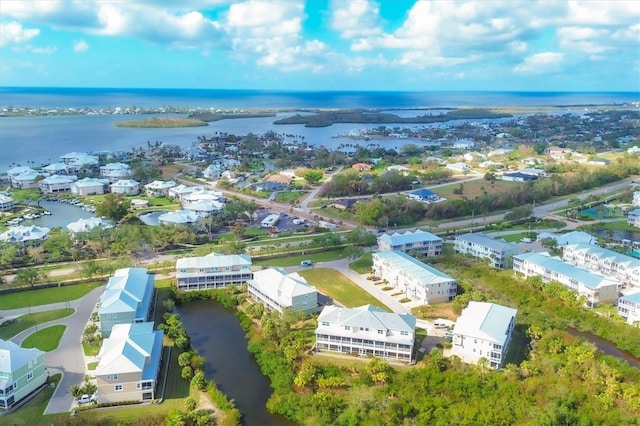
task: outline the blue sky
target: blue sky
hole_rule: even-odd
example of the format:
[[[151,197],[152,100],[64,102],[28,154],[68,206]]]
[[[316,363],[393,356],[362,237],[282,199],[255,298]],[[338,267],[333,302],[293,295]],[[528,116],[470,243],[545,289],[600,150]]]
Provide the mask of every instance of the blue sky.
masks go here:
[[[226,1],[222,0],[2,0],[0,7],[0,86],[183,88],[283,90],[390,90],[423,91],[439,90],[524,91],[640,91],[640,7],[638,1],[484,0],[479,1],[333,0]]]

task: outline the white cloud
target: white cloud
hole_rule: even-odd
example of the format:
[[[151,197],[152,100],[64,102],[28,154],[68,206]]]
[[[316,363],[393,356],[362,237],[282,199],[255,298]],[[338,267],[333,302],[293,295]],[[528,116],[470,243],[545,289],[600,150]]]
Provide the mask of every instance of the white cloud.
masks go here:
[[[517,65],[513,70],[518,73],[535,74],[543,74],[555,72],[559,70],[565,56],[563,53],[551,52],[543,52],[526,57],[523,62]]]
[[[45,55],[49,55],[54,53],[57,51],[57,47],[51,46],[39,46],[25,45],[23,49],[22,50],[32,53],[36,54]]]
[[[89,51],[89,45],[86,41],[82,40],[78,40],[80,41],[75,41],[73,47],[74,52],[78,53],[82,53],[87,51],[88,49]]]
[[[27,42],[40,34],[40,30],[35,28],[30,29],[24,28],[19,22],[11,21],[13,22],[4,23],[0,22],[0,47],[11,44],[19,44]]]
[[[331,1],[331,28],[340,32],[342,38],[351,39],[355,37],[376,35],[382,32],[380,20],[380,10],[378,4],[374,2],[366,0],[352,0],[350,1],[336,0]]]

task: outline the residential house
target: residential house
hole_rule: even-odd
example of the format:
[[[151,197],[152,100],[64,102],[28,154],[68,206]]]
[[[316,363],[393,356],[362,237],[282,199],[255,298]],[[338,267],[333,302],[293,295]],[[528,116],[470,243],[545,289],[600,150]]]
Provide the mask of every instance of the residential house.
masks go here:
[[[110,403],[126,401],[150,401],[156,399],[158,388],[158,380],[163,352],[163,330],[153,330],[153,322],[141,322],[128,324],[118,324],[114,325],[110,336],[103,340],[102,346],[98,355],[98,363],[94,372],[97,388],[97,403]]]
[[[207,217],[214,212],[221,211],[226,204],[215,200],[207,199],[203,199],[189,202],[183,202],[183,209],[192,211],[200,217]]]
[[[339,199],[334,201],[331,205],[333,207],[337,209],[344,210],[352,210],[356,203],[357,203],[362,200],[360,199]]]
[[[519,245],[513,243],[509,243],[502,239],[496,239],[482,233],[469,233],[456,236],[455,241],[455,252],[459,254],[467,254],[476,257],[488,259],[492,267],[500,269],[512,267],[512,257],[520,253]]]
[[[498,176],[499,179],[504,181],[523,182],[534,181],[538,179],[538,177],[530,174],[526,174],[518,172],[512,172],[506,173]]]
[[[267,182],[278,183],[282,185],[287,186],[291,184],[291,183],[294,179],[293,177],[287,174],[280,173],[276,173],[269,176],[266,180]]]
[[[6,195],[0,193],[0,211],[4,212],[12,210],[14,207],[14,201],[10,196]]]
[[[563,160],[565,159],[567,154],[571,154],[573,151],[569,148],[563,148],[556,146],[550,146],[545,149],[544,153],[550,156],[552,159],[557,160]]]
[[[524,168],[517,171],[520,172],[518,173],[530,175],[538,177],[546,177],[547,175],[546,171],[542,169],[532,168]]]
[[[50,193],[69,192],[72,184],[78,180],[77,176],[73,175],[51,175],[39,181],[39,186],[40,190],[44,193]]]
[[[640,153],[640,146],[632,146],[634,147],[630,147],[627,149],[627,153],[631,155],[633,154]]]
[[[482,162],[478,164],[480,168],[491,169],[502,169],[505,167],[504,163],[496,162],[491,160],[487,160]]]
[[[589,307],[595,307],[601,303],[614,303],[618,298],[618,292],[621,287],[621,283],[615,279],[563,262],[559,259],[553,258],[546,254],[532,252],[513,256],[513,268],[514,272],[521,274],[525,277],[538,276],[546,283],[556,281],[581,296],[585,297],[585,304]]]
[[[519,161],[522,163],[531,166],[544,165],[546,162],[542,159],[535,157],[528,157],[521,160]]]
[[[185,195],[190,194],[194,192],[200,191],[204,191],[204,186],[187,186],[183,184],[178,185],[168,189],[169,197],[182,201],[182,199]]]
[[[132,176],[131,167],[127,164],[117,162],[113,163],[109,163],[105,165],[100,167],[100,175],[103,177],[108,179],[110,183],[114,183],[120,180],[125,179]]]
[[[468,139],[461,139],[454,141],[453,146],[454,149],[473,149],[475,145],[475,141]]]
[[[406,167],[401,165],[392,165],[387,167],[387,171],[394,172],[396,172],[405,176],[407,176],[409,172],[409,168]]]
[[[0,409],[7,410],[14,406],[28,396],[43,386],[46,382],[48,377],[48,373],[45,367],[45,352],[36,348],[23,348],[11,341],[0,339]]]
[[[66,227],[71,233],[75,234],[83,232],[88,232],[94,228],[99,227],[103,229],[109,229],[113,228],[113,224],[107,220],[97,217],[92,217],[87,219],[82,218],[74,222],[68,224]]]
[[[100,331],[103,337],[109,337],[113,327],[117,324],[126,324],[144,322],[148,321],[151,310],[154,290],[154,276],[149,274],[146,268],[127,268],[117,270],[108,281],[98,303],[98,314],[100,321]]]
[[[628,225],[640,228],[640,208],[638,208],[628,212],[627,221],[628,221]]]
[[[108,179],[99,179],[86,177],[71,183],[70,188],[72,194],[80,196],[97,195],[101,195],[105,193],[105,188],[109,183]]]
[[[227,287],[233,285],[239,286],[251,280],[254,276],[251,269],[252,261],[250,256],[234,254],[230,255],[225,255],[217,253],[212,253],[205,256],[184,258],[176,260],[176,274],[177,288],[184,291],[201,290],[206,290]]]
[[[119,180],[111,184],[111,192],[113,193],[127,195],[135,195],[139,194],[140,190],[140,185],[138,181],[128,179],[126,180]]]
[[[99,160],[96,156],[83,153],[74,152],[63,155],[60,158],[62,162],[67,165],[67,173],[90,173],[95,171],[99,169]]]
[[[210,180],[217,180],[221,178],[221,174],[224,170],[221,164],[217,163],[213,163],[215,164],[211,164],[204,169],[202,173],[203,177]]]
[[[283,268],[270,268],[264,270],[258,271],[253,274],[253,279],[249,279],[247,283],[249,295],[255,300],[263,305],[268,309],[282,313],[287,310],[309,314],[316,312],[318,305],[316,288],[307,283],[305,279],[296,272],[288,273]]]
[[[467,173],[471,171],[471,166],[465,163],[461,162],[459,162],[455,163],[447,164],[445,167],[458,173]]]
[[[37,171],[30,167],[26,166],[17,166],[10,169],[6,172],[9,181],[12,181],[15,177],[25,173],[28,173],[37,172]]]
[[[144,185],[145,192],[147,196],[152,197],[165,197],[169,195],[169,189],[177,186],[176,182],[172,180],[166,181],[162,181],[156,180],[152,182]]]
[[[356,163],[351,166],[352,168],[353,169],[359,172],[367,172],[371,170],[372,169],[372,165],[371,164],[363,163]]]
[[[634,207],[640,207],[640,191],[634,191],[633,196],[632,203]]]
[[[425,202],[436,202],[440,199],[439,195],[430,190],[425,188],[421,188],[408,193],[408,198],[416,201]]]
[[[515,325],[517,310],[493,303],[470,301],[468,306],[464,308],[452,331],[452,341],[451,354],[459,356],[463,362],[478,364],[481,359],[486,359],[488,367],[492,369],[500,369],[504,364],[510,341]]]
[[[588,164],[593,165],[602,166],[606,166],[610,164],[611,162],[610,160],[602,158],[595,158],[588,161]]]
[[[564,246],[563,251],[563,261],[568,262],[575,265],[584,267],[591,271],[596,271],[604,275],[612,277],[624,284],[630,286],[640,288],[640,259],[636,258],[604,248],[583,243]]]
[[[34,189],[39,187],[39,181],[47,176],[39,171],[31,170],[33,171],[27,171],[15,176],[9,175],[10,184],[12,188],[23,189]]]
[[[457,292],[457,284],[455,279],[440,271],[414,258],[403,252],[394,250],[373,253],[373,274],[387,281],[388,285],[404,292],[406,297],[412,300],[420,301],[424,304],[431,304],[452,301]]]
[[[0,242],[17,243],[36,245],[45,239],[50,231],[50,228],[40,227],[33,225],[23,226],[25,225],[19,225],[15,226],[10,226],[6,232],[0,234]]]
[[[618,314],[622,316],[628,324],[636,325],[640,325],[640,291],[634,291],[634,292],[621,296],[618,300]]]
[[[366,305],[356,308],[344,308],[331,305],[324,307],[318,318],[318,325],[315,332],[316,336],[315,351],[326,351],[370,357],[374,356],[385,359],[403,361],[409,363],[413,360],[413,353],[415,334],[416,318],[409,314],[401,314],[389,313],[377,307],[370,305]]]
[[[540,233],[536,239],[539,242],[543,241],[544,239],[551,238],[556,240],[558,246],[564,246],[572,244],[584,243],[592,245],[597,245],[598,243],[597,238],[585,232],[581,231],[572,231],[565,234],[557,234],[545,232]]]
[[[42,170],[51,175],[54,174],[68,174],[68,166],[63,163],[59,162],[57,163],[53,163],[49,164],[46,166],[42,167]]]
[[[175,225],[190,225],[194,224],[199,221],[202,217],[194,211],[185,209],[181,210],[171,211],[159,215],[157,219],[160,224]]]
[[[390,235],[385,233],[378,237],[378,247],[380,251],[397,250],[407,253],[416,252],[426,256],[435,256],[442,253],[443,239],[436,235],[416,228],[414,232],[408,231],[401,233],[394,233]]]

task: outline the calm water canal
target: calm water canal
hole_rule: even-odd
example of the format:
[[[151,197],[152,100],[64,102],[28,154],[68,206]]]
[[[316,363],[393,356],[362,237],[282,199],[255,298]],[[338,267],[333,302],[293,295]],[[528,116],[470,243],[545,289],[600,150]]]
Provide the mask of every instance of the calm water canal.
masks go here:
[[[263,376],[257,364],[247,349],[245,333],[233,311],[224,309],[217,301],[193,301],[179,306],[176,310],[180,315],[185,328],[190,336],[192,347],[206,359],[205,375],[216,383],[220,390],[233,400],[243,416],[243,424],[247,426],[289,426],[295,424],[280,416],[268,414],[265,405],[272,392],[268,378]]]
[[[627,362],[630,365],[636,368],[640,369],[640,359],[635,357],[630,353],[619,349],[612,343],[604,339],[589,332],[584,332],[570,327],[566,330],[571,335],[582,338],[596,346],[599,350],[608,355],[613,356]]]

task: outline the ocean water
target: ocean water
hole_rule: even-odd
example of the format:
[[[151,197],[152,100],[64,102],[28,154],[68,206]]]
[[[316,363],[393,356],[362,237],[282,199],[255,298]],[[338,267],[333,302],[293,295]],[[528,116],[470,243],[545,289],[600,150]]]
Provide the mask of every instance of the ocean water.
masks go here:
[[[567,110],[583,110],[584,106],[598,104],[630,105],[640,101],[640,93],[482,92],[279,92],[239,90],[46,88],[18,88],[0,87],[0,109],[12,107],[94,109],[137,106],[147,108],[162,107],[240,109],[283,109],[302,110],[312,108],[375,108],[395,111],[398,115],[407,116],[411,109],[474,106],[568,106]],[[60,156],[68,152],[113,151],[127,151],[158,141],[187,149],[201,136],[212,137],[217,131],[242,135],[250,133],[261,134],[270,131],[290,135],[311,145],[334,149],[343,144],[365,143],[337,137],[352,131],[375,127],[379,125],[341,124],[320,128],[306,128],[302,125],[274,126],[272,117],[224,120],[215,122],[206,127],[163,129],[115,128],[116,121],[139,119],[133,115],[96,115],[0,117],[0,171],[4,171],[15,165],[41,165],[59,161]],[[398,149],[407,143],[422,143],[414,140],[392,140],[384,142],[390,147]],[[278,116],[286,116],[292,112],[280,112]],[[409,128],[420,126],[400,125]]]

